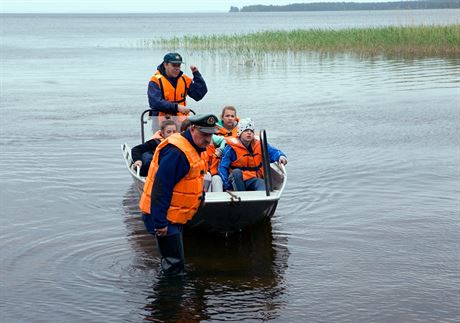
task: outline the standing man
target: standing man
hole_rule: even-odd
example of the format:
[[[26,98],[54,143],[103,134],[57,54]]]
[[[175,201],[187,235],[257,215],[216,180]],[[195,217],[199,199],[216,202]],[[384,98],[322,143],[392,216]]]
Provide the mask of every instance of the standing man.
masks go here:
[[[180,273],[184,267],[184,256],[182,236],[183,225],[193,217],[204,200],[203,184],[207,166],[205,151],[211,141],[212,135],[217,131],[216,124],[218,120],[215,115],[209,114],[207,115],[196,115],[189,118],[191,125],[185,132],[173,134],[159,144],[152,160],[139,205],[143,215],[143,220],[148,232],[156,235],[161,256],[161,265],[163,273],[168,274]]]
[[[191,65],[190,68],[193,74],[193,79],[188,76],[181,71],[182,58],[180,54],[176,53],[167,53],[164,57],[163,61],[157,68],[157,70],[150,80],[148,87],[148,95],[149,105],[152,110],[154,116],[162,116],[166,115],[177,116],[187,116],[190,110],[186,106],[186,97],[189,96],[196,101],[201,100],[207,92],[207,87],[203,78],[195,65]]]
[[[224,190],[232,189],[236,191],[254,191],[265,190],[265,183],[263,177],[262,154],[260,139],[255,138],[255,126],[252,120],[249,118],[240,120],[238,124],[238,137],[226,137],[227,145],[224,150],[218,168],[218,172],[223,182],[223,186]],[[278,162],[284,165],[287,165],[287,157],[282,151],[268,144],[267,145],[270,162]]]

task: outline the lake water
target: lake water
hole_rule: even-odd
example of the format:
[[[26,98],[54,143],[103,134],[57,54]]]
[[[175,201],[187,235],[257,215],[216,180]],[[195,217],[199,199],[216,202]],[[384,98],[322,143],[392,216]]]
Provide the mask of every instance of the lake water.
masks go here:
[[[197,64],[208,83],[209,93],[202,102],[189,102],[195,111],[219,113],[223,105],[235,104],[241,116],[251,116],[259,127],[266,128],[270,142],[288,154],[288,184],[271,223],[231,238],[185,235],[187,270],[183,278],[170,281],[159,278],[159,257],[153,237],[146,234],[137,206],[138,196],[121,158],[120,145],[124,142],[134,146],[140,140],[138,115],[147,108],[146,83],[167,49],[144,49],[142,41],[186,34],[239,33],[270,29],[362,27],[367,26],[458,23],[459,10],[419,11],[211,14],[149,15],[2,15],[1,123],[0,314],[1,322],[120,321],[218,320],[296,322],[460,322],[460,103],[460,57],[391,57],[307,52],[295,53],[266,53],[251,61],[215,52],[180,50],[188,64]]]

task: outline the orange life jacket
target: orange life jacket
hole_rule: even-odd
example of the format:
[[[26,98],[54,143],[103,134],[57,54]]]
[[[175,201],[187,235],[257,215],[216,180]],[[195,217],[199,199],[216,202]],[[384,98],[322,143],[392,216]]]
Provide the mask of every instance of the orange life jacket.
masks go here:
[[[232,136],[237,137],[238,131],[238,127],[234,127],[231,131],[228,130],[224,127],[219,127],[217,132],[216,135],[219,135],[224,137],[228,137]]]
[[[216,156],[216,148],[212,142],[211,144],[207,146],[206,150],[206,154],[208,159],[208,171],[211,175],[215,175],[218,174],[218,166],[220,162],[220,156]]]
[[[157,70],[150,80],[156,83],[159,87],[161,91],[163,99],[173,103],[176,103],[181,105],[186,106],[186,99],[188,90],[192,81],[192,80],[188,75],[182,74],[177,81],[176,87],[174,87],[164,75],[158,70]],[[164,112],[159,112],[158,116],[162,116],[166,115]],[[184,116],[184,114],[177,112],[176,116]]]
[[[199,154],[186,138],[177,133],[170,136],[162,141],[156,150],[145,182],[142,195],[139,204],[139,206],[142,212],[150,215],[151,199],[151,194],[154,180],[159,164],[159,156],[160,152],[166,145],[171,144],[177,147],[185,154],[190,166],[189,172],[174,186],[171,202],[167,214],[167,218],[169,222],[184,224],[194,216],[200,206],[203,189],[204,176],[206,169],[206,162],[203,158],[203,154]]]
[[[210,175],[214,175],[218,174],[218,168],[220,161],[220,156],[216,155],[216,148],[213,143],[210,143],[212,144],[207,146],[207,153],[209,157],[209,166],[208,171],[212,174]],[[236,126],[230,131],[224,127],[222,126],[217,128],[219,129],[218,130],[216,134],[217,135],[224,137],[238,137],[238,127]],[[237,116],[235,121],[239,122],[239,118]]]
[[[247,180],[254,177],[263,178],[262,154],[260,142],[258,139],[254,139],[251,144],[252,149],[253,153],[251,154],[245,146],[241,142],[237,137],[227,137],[225,139],[228,145],[230,145],[236,154],[236,160],[230,164],[230,170],[237,168],[241,169],[243,174],[243,180]]]
[[[218,127],[218,131],[216,134],[224,137],[228,137],[232,136],[237,137],[238,135],[238,126],[236,126],[230,131],[226,129],[226,128],[222,126],[223,127]],[[239,117],[236,117],[236,122],[238,123],[240,119]],[[223,121],[222,121],[218,123],[220,124],[222,122],[223,124]]]

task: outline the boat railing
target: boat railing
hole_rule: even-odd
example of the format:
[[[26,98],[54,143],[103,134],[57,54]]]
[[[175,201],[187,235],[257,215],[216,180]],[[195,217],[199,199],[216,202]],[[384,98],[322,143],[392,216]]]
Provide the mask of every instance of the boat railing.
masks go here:
[[[148,122],[147,120],[144,120],[144,116],[148,113],[152,111],[151,109],[148,109],[142,112],[140,119],[141,123],[141,142],[144,143],[145,143],[145,133],[144,126],[149,123]]]

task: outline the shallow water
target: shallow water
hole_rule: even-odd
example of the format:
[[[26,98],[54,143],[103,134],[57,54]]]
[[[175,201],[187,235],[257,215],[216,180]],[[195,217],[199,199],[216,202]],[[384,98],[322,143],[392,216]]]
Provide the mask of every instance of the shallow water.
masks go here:
[[[154,31],[155,16],[82,16],[3,16],[1,127],[1,213],[0,268],[2,321],[125,321],[194,319],[204,321],[230,320],[317,321],[389,321],[454,322],[460,319],[460,279],[459,274],[460,130],[460,58],[441,58],[362,57],[346,54],[290,53],[267,53],[257,62],[236,61],[233,55],[181,51],[188,64],[197,64],[209,85],[209,93],[201,103],[190,102],[193,110],[218,113],[223,105],[235,104],[241,116],[253,116],[257,125],[266,129],[270,142],[288,154],[288,184],[273,219],[259,228],[228,239],[191,234],[185,236],[187,270],[185,276],[172,282],[158,277],[159,261],[154,239],[145,232],[137,206],[137,194],[121,158],[120,146],[124,141],[133,146],[139,142],[139,115],[146,107],[146,83],[165,50],[143,50],[135,46],[143,39],[169,34],[164,30]],[[305,17],[287,21],[284,14],[267,21],[266,17],[242,15],[233,25],[236,31],[301,25]],[[376,24],[399,20],[387,13],[359,20],[352,13],[346,18],[336,18],[329,25]],[[205,15],[190,30],[219,30],[228,15]],[[444,22],[451,11],[418,12],[399,17]]]

